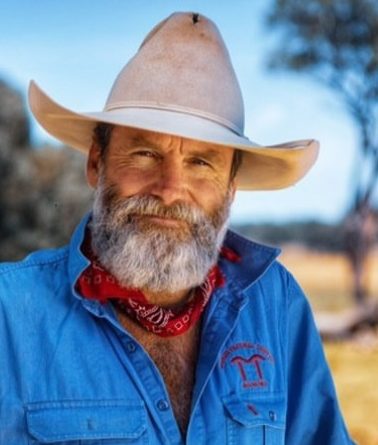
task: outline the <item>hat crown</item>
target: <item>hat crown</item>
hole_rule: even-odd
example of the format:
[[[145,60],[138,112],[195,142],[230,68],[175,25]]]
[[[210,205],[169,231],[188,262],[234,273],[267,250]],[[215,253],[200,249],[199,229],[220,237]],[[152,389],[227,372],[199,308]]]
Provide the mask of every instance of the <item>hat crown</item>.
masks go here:
[[[105,107],[106,112],[120,108],[135,107],[164,109],[192,114],[215,121],[240,135],[244,133],[244,105],[239,85],[226,47],[218,29],[212,21],[201,15],[192,13],[175,13],[155,26],[145,38],[136,54],[121,71],[112,88]]]

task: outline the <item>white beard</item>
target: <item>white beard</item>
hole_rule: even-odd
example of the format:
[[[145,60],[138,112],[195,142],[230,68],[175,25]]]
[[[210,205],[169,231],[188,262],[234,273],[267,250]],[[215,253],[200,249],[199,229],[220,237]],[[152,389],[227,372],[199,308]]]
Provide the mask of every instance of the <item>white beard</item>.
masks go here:
[[[103,178],[96,189],[93,210],[93,216],[90,225],[92,240],[92,247],[102,265],[114,275],[122,286],[158,292],[173,293],[201,285],[212,266],[217,262],[218,254],[226,232],[232,193],[228,192],[222,205],[210,218],[202,210],[180,203],[166,208],[159,199],[152,196],[136,196],[122,199],[113,187],[105,187]],[[182,225],[182,229],[162,226],[150,223],[141,215],[150,215],[176,219],[187,222]]]

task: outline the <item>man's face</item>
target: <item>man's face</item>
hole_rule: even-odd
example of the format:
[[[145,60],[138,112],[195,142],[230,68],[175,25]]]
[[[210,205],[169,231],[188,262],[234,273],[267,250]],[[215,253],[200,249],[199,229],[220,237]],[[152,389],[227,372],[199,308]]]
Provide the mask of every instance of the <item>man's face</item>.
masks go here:
[[[211,266],[216,262],[218,251],[224,236],[229,209],[236,188],[230,178],[233,150],[219,148],[206,144],[183,139],[179,137],[115,127],[105,156],[100,156],[98,149],[93,145],[89,156],[87,172],[89,183],[96,188],[93,216],[91,225],[93,247],[103,265],[113,273],[121,284],[156,292],[175,292],[197,286],[202,283]]]
[[[230,172],[234,150],[215,146],[208,143],[194,141],[175,136],[119,127],[114,127],[104,161],[103,172],[106,186],[115,187],[120,196],[124,197],[141,196],[149,195],[158,198],[166,207],[176,203],[185,203],[203,210],[207,214],[212,214],[222,203],[226,194],[231,190],[233,195],[235,188],[234,182],[230,182]],[[101,163],[101,159],[97,148],[93,146],[89,154],[88,167],[88,179],[91,186],[96,187],[98,183]],[[172,227],[177,226],[178,222],[167,219],[154,218],[153,222],[159,225]]]

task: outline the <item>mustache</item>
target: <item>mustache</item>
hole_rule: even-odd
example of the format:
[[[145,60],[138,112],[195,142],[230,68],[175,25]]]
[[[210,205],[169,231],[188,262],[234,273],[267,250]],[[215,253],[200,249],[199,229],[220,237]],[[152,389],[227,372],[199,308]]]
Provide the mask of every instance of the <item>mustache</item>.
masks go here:
[[[112,190],[107,190],[103,197],[105,206],[110,214],[116,219],[118,223],[126,223],[131,222],[133,216],[151,216],[182,221],[193,225],[200,224],[206,216],[202,210],[185,203],[175,203],[169,206],[164,205],[159,198],[149,195],[136,196],[124,198],[114,196]]]

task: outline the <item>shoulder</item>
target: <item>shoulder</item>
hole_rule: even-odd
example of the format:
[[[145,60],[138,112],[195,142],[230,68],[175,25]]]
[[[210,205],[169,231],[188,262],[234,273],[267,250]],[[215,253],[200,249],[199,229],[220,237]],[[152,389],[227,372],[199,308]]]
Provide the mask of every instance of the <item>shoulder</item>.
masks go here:
[[[267,272],[262,278],[262,280],[265,284],[268,281],[285,289],[290,296],[294,292],[301,288],[300,287],[296,279],[293,275],[287,268],[284,264],[283,264],[276,258],[272,263]]]
[[[11,297],[13,298],[17,295],[24,294],[29,290],[31,291],[36,288],[43,288],[47,282],[56,279],[66,273],[68,254],[68,247],[62,247],[55,249],[49,249],[33,252],[21,261],[0,263],[0,301]]]
[[[37,269],[50,266],[54,264],[59,263],[63,261],[67,258],[68,254],[68,247],[64,246],[59,248],[39,250],[31,253],[23,259],[19,261],[11,262],[6,262],[0,263],[0,277],[9,274],[14,274],[21,273],[29,269]]]

